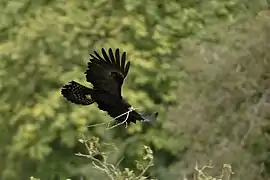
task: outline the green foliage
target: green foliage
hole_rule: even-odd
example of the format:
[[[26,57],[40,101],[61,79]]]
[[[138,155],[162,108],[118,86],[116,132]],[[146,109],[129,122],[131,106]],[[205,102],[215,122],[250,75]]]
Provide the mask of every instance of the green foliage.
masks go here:
[[[264,5],[266,1],[261,0],[256,3],[245,0],[217,1],[197,1],[193,0],[177,2],[172,0],[162,1],[98,0],[65,1],[61,0],[41,0],[37,1],[23,0],[1,0],[0,5],[1,22],[0,27],[0,94],[0,131],[1,135],[0,164],[0,178],[13,180],[18,179],[28,179],[31,175],[45,179],[52,179],[57,177],[61,179],[80,174],[91,174],[90,180],[100,178],[89,162],[72,154],[84,149],[77,140],[83,132],[91,136],[96,136],[103,140],[112,141],[122,151],[112,157],[116,162],[119,156],[125,156],[120,168],[136,169],[136,164],[131,162],[141,157],[141,148],[145,145],[150,146],[154,152],[156,164],[149,174],[160,179],[168,179],[167,167],[177,162],[184,156],[188,146],[196,135],[183,138],[175,128],[179,129],[178,122],[171,127],[164,122],[169,121],[167,112],[170,107],[175,106],[187,98],[196,94],[195,87],[184,84],[191,79],[183,79],[187,74],[185,65],[177,60],[182,52],[183,47],[190,46],[183,40],[190,38],[206,37],[205,33],[209,27],[213,27],[222,22],[236,22],[240,16],[251,17],[245,13],[256,14]],[[151,125],[143,124],[133,125],[126,129],[122,127],[108,131],[103,127],[87,128],[87,125],[109,121],[109,117],[94,106],[85,107],[73,105],[65,101],[60,94],[60,88],[69,81],[76,80],[85,84],[84,72],[86,67],[89,51],[102,48],[119,48],[123,51],[127,51],[127,55],[132,65],[129,75],[125,84],[123,94],[135,108],[147,113],[158,110],[160,115],[157,123]],[[197,118],[180,113],[175,117],[189,118],[193,122]],[[185,93],[175,93],[179,85]],[[210,88],[205,90],[205,97],[212,92]],[[191,56],[184,61],[192,62]],[[207,108],[215,108],[215,103]]]
[[[98,137],[93,137],[87,140],[84,136],[83,139],[79,139],[80,143],[84,144],[87,150],[87,154],[78,153],[75,155],[82,157],[87,158],[92,161],[93,167],[99,171],[103,172],[109,179],[114,180],[146,180],[144,179],[155,180],[144,176],[144,175],[149,168],[153,165],[153,152],[150,147],[144,145],[142,152],[142,160],[136,161],[136,168],[141,172],[137,175],[132,169],[131,171],[128,167],[123,170],[118,169],[122,159],[115,165],[108,163],[109,156],[108,156],[107,152],[101,151],[104,149],[100,147],[109,144],[102,144]],[[207,173],[207,169],[215,168],[211,165],[204,166],[200,168],[196,165],[194,172],[194,180],[230,180],[231,175],[234,174],[230,165],[224,163],[221,174],[217,177],[213,177]],[[41,180],[31,176],[29,180]],[[116,150],[118,148],[114,147]],[[65,180],[70,180],[69,178]]]
[[[128,180],[143,180],[148,178],[144,176],[144,175],[148,169],[152,166],[153,166],[153,153],[151,149],[149,147],[145,146],[142,152],[143,153],[142,158],[142,160],[138,161],[137,159],[136,164],[137,170],[140,172],[137,176],[134,171],[129,169],[130,168],[125,168],[122,172],[118,167],[121,162],[120,160],[116,165],[115,165],[108,163],[109,156],[105,153],[107,152],[103,152],[100,150],[105,148],[101,148],[101,143],[99,143],[99,139],[97,138],[96,138],[88,140],[84,139],[80,139],[81,143],[83,143],[87,149],[88,153],[89,154],[84,154],[78,153],[77,155],[79,156],[86,157],[92,160],[93,167],[100,171],[104,172],[110,180],[119,180],[123,179]],[[106,145],[108,144],[103,144]]]
[[[210,159],[216,164],[231,163],[236,172],[232,179],[269,179],[269,130],[269,92],[269,75],[270,71],[269,36],[270,25],[269,16],[269,11],[264,11],[255,18],[242,24],[231,26],[221,26],[212,31],[209,35],[216,34],[219,39],[218,43],[205,41],[187,42],[190,48],[186,50],[183,58],[186,61],[181,61],[186,73],[179,88],[178,98],[181,103],[179,107],[171,109],[171,116],[170,121],[166,121],[168,128],[172,130],[176,136],[180,136],[179,141],[185,143],[186,152],[180,155],[182,161],[171,167],[172,173],[179,175],[179,169],[183,169],[186,173],[192,173],[192,166],[195,158],[199,163],[204,163]]]

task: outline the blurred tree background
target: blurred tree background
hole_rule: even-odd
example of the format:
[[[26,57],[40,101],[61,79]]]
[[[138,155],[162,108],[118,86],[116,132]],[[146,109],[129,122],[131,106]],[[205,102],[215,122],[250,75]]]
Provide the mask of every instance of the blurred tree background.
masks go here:
[[[98,137],[101,141],[114,144],[118,150],[108,155],[112,164],[120,161],[119,168],[137,169],[135,161],[141,157],[144,145],[150,146],[153,151],[154,165],[147,172],[147,176],[163,180],[171,179],[176,180],[191,179],[195,163],[208,164],[210,160],[219,167],[223,164],[231,164],[235,172],[231,179],[251,180],[270,179],[270,70],[270,13],[267,0],[250,1],[246,0],[188,0],[184,1],[166,0],[147,1],[115,0],[35,0],[0,0],[0,7],[0,121],[0,180],[22,180],[35,176],[45,180],[63,179],[71,177],[76,180],[83,176],[88,180],[105,179],[104,174],[97,171],[88,159],[76,156],[73,153],[86,151],[78,141],[84,133],[88,137]],[[138,123],[127,128],[121,127],[110,130],[103,126],[87,128],[89,124],[107,122],[112,119],[103,112],[99,111],[95,105],[84,107],[68,103],[60,94],[61,86],[74,79],[86,85],[84,73],[89,56],[89,52],[103,48],[118,48],[122,51],[126,51],[131,64],[130,72],[124,86],[123,94],[135,108],[148,113],[158,110],[160,114],[158,121],[151,125]],[[216,168],[212,173],[217,173],[221,170]]]

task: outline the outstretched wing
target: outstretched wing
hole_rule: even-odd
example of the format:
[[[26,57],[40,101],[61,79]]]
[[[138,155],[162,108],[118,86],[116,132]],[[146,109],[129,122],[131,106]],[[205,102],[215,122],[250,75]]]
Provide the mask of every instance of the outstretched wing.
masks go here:
[[[126,54],[124,51],[120,57],[120,54],[119,49],[116,49],[115,54],[110,47],[109,51],[108,49],[108,54],[103,48],[101,50],[102,56],[94,50],[94,54],[90,54],[91,58],[90,57],[90,62],[88,63],[88,67],[85,73],[86,75],[86,80],[92,84],[95,90],[96,89],[97,89],[105,91],[113,95],[115,95],[121,98],[121,88],[125,78],[127,75],[130,67],[130,63],[129,60],[126,64]]]
[[[85,105],[89,105],[93,103],[94,103],[94,101],[91,97],[92,89],[86,87],[74,81],[71,81],[70,83],[64,86],[63,87],[61,90],[62,95],[69,101],[76,104]]]

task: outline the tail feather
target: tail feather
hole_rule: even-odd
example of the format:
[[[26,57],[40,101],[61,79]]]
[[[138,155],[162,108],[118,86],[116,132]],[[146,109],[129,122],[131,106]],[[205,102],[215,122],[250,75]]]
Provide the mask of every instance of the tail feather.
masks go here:
[[[147,122],[150,123],[156,121],[158,114],[158,112],[156,112],[152,113],[152,114],[147,116],[143,116],[144,119],[143,122]]]
[[[93,90],[78,83],[74,81],[71,81],[70,83],[62,87],[61,94],[69,101],[76,104],[85,105],[89,105],[93,103],[94,103],[94,101],[91,97],[91,94]]]

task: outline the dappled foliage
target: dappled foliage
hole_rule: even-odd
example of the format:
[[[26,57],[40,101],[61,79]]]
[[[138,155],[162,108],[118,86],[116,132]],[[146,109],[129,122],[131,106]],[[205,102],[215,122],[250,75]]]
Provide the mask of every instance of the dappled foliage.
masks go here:
[[[171,0],[165,1],[97,0],[66,1],[56,0],[41,0],[37,1],[23,0],[1,0],[0,5],[1,22],[0,27],[0,94],[0,130],[1,135],[0,164],[0,179],[27,179],[33,175],[42,179],[65,178],[82,174],[91,179],[103,177],[92,168],[90,162],[73,154],[86,149],[77,142],[82,133],[115,143],[120,151],[111,155],[112,161],[116,162],[124,156],[120,168],[137,166],[133,163],[141,154],[140,148],[144,145],[152,146],[155,166],[149,170],[148,175],[162,179],[174,178],[174,172],[179,170],[183,159],[192,166],[198,148],[203,144],[212,150],[226,137],[231,144],[240,144],[232,138],[230,122],[240,114],[244,122],[243,126],[236,126],[237,130],[236,136],[242,137],[250,120],[244,118],[240,112],[248,113],[244,116],[255,116],[240,105],[244,101],[256,102],[262,96],[254,89],[267,81],[258,82],[254,78],[260,75],[256,70],[252,83],[240,77],[235,79],[232,73],[228,71],[237,57],[231,58],[228,50],[222,62],[216,63],[207,63],[195,55],[200,51],[194,43],[188,44],[185,39],[205,38],[209,27],[214,29],[222,23],[236,23],[240,17],[250,18],[266,5],[265,1],[252,2],[245,0],[217,0],[199,1],[191,0],[180,2]],[[103,126],[87,128],[87,125],[109,121],[110,117],[100,111],[95,107],[78,107],[66,102],[60,95],[60,87],[72,79],[84,84],[84,77],[81,73],[85,71],[89,52],[103,48],[119,48],[127,53],[127,57],[131,62],[132,66],[122,93],[136,109],[146,112],[159,111],[161,115],[156,123],[152,125],[136,124],[126,129],[122,127],[107,132]],[[261,137],[259,129],[257,135],[244,141],[245,146],[239,149],[248,149],[246,154],[239,150],[245,166],[252,162],[256,166],[267,158],[261,157],[253,161],[253,155],[270,147],[263,146],[266,136]],[[189,110],[184,112],[177,109],[182,103],[191,101],[201,110],[190,111],[191,104],[186,106]],[[232,80],[224,80],[233,96],[225,92],[219,84],[224,77]],[[250,74],[244,68],[253,70],[255,60],[252,65],[243,61],[244,70],[236,73]],[[183,49],[193,47],[193,55],[182,58]],[[256,137],[260,137],[259,145],[263,148],[254,149]],[[195,67],[200,66],[211,70],[202,73]],[[223,44],[224,48],[234,49],[221,40],[218,44]],[[189,62],[194,72],[190,72],[184,62]],[[216,102],[218,94],[223,96],[222,102]],[[225,109],[237,100],[238,105]],[[217,129],[215,136],[210,135],[212,129]],[[231,162],[240,161],[232,155]],[[172,108],[176,109],[174,113],[167,111]],[[244,35],[243,40],[251,42]],[[226,113],[218,119],[220,113]],[[208,124],[196,124],[203,121]],[[260,85],[253,85],[253,80]],[[222,123],[211,123],[218,120]],[[243,87],[248,89],[242,93]],[[233,38],[228,39],[234,44]],[[198,96],[202,90],[204,94]],[[221,66],[227,62],[226,67]],[[182,131],[186,134],[183,138]],[[219,32],[223,28],[217,28]],[[244,44],[248,43],[238,40]]]
[[[178,99],[182,103],[176,108],[172,108],[170,121],[166,122],[172,131],[176,133],[175,136],[181,136],[180,141],[186,149],[186,153],[180,155],[183,161],[179,162],[172,167],[172,173],[178,174],[179,169],[192,173],[195,158],[198,162],[207,162],[210,158],[214,164],[231,163],[233,167],[238,169],[232,179],[269,179],[269,116],[270,60],[269,47],[270,33],[269,12],[265,11],[255,18],[242,24],[232,26],[227,30],[216,29],[211,32],[216,33],[219,43],[202,41],[192,42],[187,42],[191,48],[185,52],[182,63],[187,71],[179,88]],[[177,118],[181,115],[181,121]],[[226,26],[219,27],[225,29]]]

